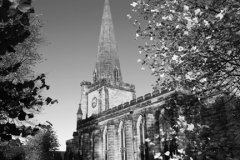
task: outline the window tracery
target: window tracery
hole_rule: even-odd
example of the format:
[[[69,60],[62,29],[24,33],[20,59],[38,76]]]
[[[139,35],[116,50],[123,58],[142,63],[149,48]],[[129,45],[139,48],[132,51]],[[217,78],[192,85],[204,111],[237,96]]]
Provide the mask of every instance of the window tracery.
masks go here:
[[[114,74],[114,79],[117,81],[119,81],[119,70],[116,68],[115,67]]]

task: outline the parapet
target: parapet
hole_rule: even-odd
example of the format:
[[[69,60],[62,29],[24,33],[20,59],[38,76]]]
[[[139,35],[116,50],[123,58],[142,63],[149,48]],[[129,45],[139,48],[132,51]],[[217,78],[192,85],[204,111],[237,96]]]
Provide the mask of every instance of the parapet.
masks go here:
[[[85,85],[91,85],[91,82],[87,81],[82,81],[80,84],[80,86]]]
[[[83,120],[77,124],[77,129],[83,128],[87,126],[90,126],[90,122],[94,124],[97,120],[102,119],[100,120],[107,119],[108,119],[112,117],[115,117],[121,114],[126,113],[132,110],[134,110],[138,108],[142,108],[149,105],[154,104],[161,102],[167,101],[167,100],[171,99],[182,92],[178,93],[174,88],[170,88],[168,89],[156,90],[151,93],[148,93],[143,96],[141,96],[137,98],[114,107],[104,111],[100,113],[87,118]]]
[[[76,137],[78,136],[78,132],[73,132],[73,135],[71,136]]]

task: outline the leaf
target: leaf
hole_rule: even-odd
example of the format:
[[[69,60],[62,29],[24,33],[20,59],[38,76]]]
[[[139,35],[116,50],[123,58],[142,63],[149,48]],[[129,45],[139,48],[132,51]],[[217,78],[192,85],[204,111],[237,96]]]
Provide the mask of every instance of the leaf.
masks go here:
[[[48,96],[46,100],[45,100],[47,104],[47,105],[53,100],[49,97]]]
[[[45,85],[46,89],[49,90],[50,88],[50,86],[49,85]]]
[[[34,114],[28,114],[28,117],[29,119],[34,117]]]
[[[159,153],[155,153],[154,158],[155,159],[162,159],[160,151]]]
[[[27,137],[27,136],[32,134],[32,129],[30,125],[29,127],[25,128],[22,133],[22,137]]]
[[[149,143],[150,146],[154,146],[155,144],[152,142]]]
[[[12,139],[12,135],[11,135],[4,134],[0,135],[2,141],[10,141]],[[0,144],[1,144],[1,143],[0,142]]]
[[[49,125],[53,126],[52,123],[51,123],[48,121],[46,121]]]
[[[131,3],[133,4],[129,4],[132,5],[134,7],[135,7],[139,4],[135,2]]]
[[[33,136],[39,133],[40,129],[38,128],[34,128],[32,131],[32,136]]]
[[[28,12],[31,8],[31,2],[28,0],[21,0],[18,6],[18,8],[21,12],[25,13]]]
[[[194,125],[192,124],[188,124],[187,126],[187,130],[192,131],[193,131],[194,127]]]
[[[168,151],[164,153],[166,154],[164,155],[169,156],[170,154],[170,152]]]
[[[58,103],[58,102],[57,98],[55,101],[54,99],[51,103],[51,104]]]
[[[22,110],[18,116],[18,118],[21,122],[22,121],[26,120],[26,116],[27,114],[23,111]]]
[[[161,114],[164,114],[165,113],[165,109],[163,109],[165,108],[161,109]]]
[[[144,142],[148,142],[152,141],[148,138],[144,140],[146,141]]]
[[[9,116],[10,118],[14,118],[18,117],[19,111],[19,110],[14,109],[9,111]]]

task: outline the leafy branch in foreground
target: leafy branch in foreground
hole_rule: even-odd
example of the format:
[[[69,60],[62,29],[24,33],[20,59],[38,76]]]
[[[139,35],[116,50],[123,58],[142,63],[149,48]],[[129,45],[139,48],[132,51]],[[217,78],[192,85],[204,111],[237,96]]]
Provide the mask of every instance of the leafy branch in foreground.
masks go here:
[[[240,10],[240,2],[235,0],[173,0],[138,0],[132,3],[134,10],[141,19],[130,20],[136,28],[136,38],[144,38],[147,42],[145,46],[139,46],[140,52],[144,52],[145,56],[142,60],[142,65],[148,65],[153,71],[153,75],[157,76],[158,78],[155,88],[170,87],[182,87],[188,90],[193,94],[206,97],[213,96],[225,92],[229,92],[233,94],[239,93],[240,61]]]
[[[45,99],[40,94],[43,89],[49,89],[49,86],[45,82],[45,75],[42,74],[33,79],[29,79],[25,77],[26,74],[21,75],[20,69],[23,65],[28,66],[33,65],[18,60],[21,55],[26,58],[28,54],[32,55],[37,58],[38,56],[34,55],[36,49],[36,45],[40,42],[38,28],[39,30],[40,25],[35,23],[37,19],[33,18],[34,9],[31,6],[31,0],[0,0],[0,40],[0,139],[0,145],[7,145],[9,140],[10,140],[15,136],[20,136],[25,137],[29,135],[35,135],[39,129],[31,126],[25,126],[23,122],[27,122],[29,119],[34,118],[34,114],[41,111],[41,106],[55,103],[58,101],[53,100],[49,97]],[[9,57],[12,61],[8,62]],[[20,75],[20,79],[17,75]],[[34,62],[30,60],[29,62]]]
[[[172,133],[163,133],[166,135],[172,135],[172,140],[176,135],[180,134],[187,144],[181,146],[180,151],[192,151],[187,153],[192,156],[197,155],[205,156],[210,155],[216,157],[219,152],[229,150],[232,146],[240,145],[239,136],[240,125],[238,120],[240,113],[239,107],[240,69],[240,2],[236,0],[136,0],[131,4],[138,18],[132,19],[131,15],[127,16],[136,29],[135,39],[141,38],[146,41],[145,45],[139,46],[140,54],[144,53],[144,57],[137,61],[147,66],[153,71],[153,75],[157,77],[156,84],[153,85],[155,89],[164,89],[172,88],[185,93],[180,101],[177,97],[172,101],[167,103],[165,108],[161,112],[166,121],[170,124]],[[168,138],[163,141],[168,141]]]

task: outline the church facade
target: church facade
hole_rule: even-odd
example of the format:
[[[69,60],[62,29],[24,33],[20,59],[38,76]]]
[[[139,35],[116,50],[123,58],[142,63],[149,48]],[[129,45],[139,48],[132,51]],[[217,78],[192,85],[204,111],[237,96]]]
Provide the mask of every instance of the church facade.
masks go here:
[[[134,85],[123,82],[123,75],[122,75],[115,37],[109,2],[109,0],[105,0],[104,8],[101,27],[96,64],[93,73],[93,82],[84,81],[80,83],[81,89],[81,98],[77,115],[77,128],[73,135],[74,138],[66,142],[67,146],[65,160],[75,159],[92,160],[141,160],[154,159],[155,153],[164,153],[168,151],[172,154],[177,152],[176,142],[172,141],[167,142],[166,139],[171,138],[166,134],[162,134],[168,130],[170,124],[161,116],[159,116],[162,108],[173,97],[177,95],[174,90],[165,90],[161,91],[157,90],[140,97],[136,97]],[[163,138],[165,139],[165,143],[163,143]]]

